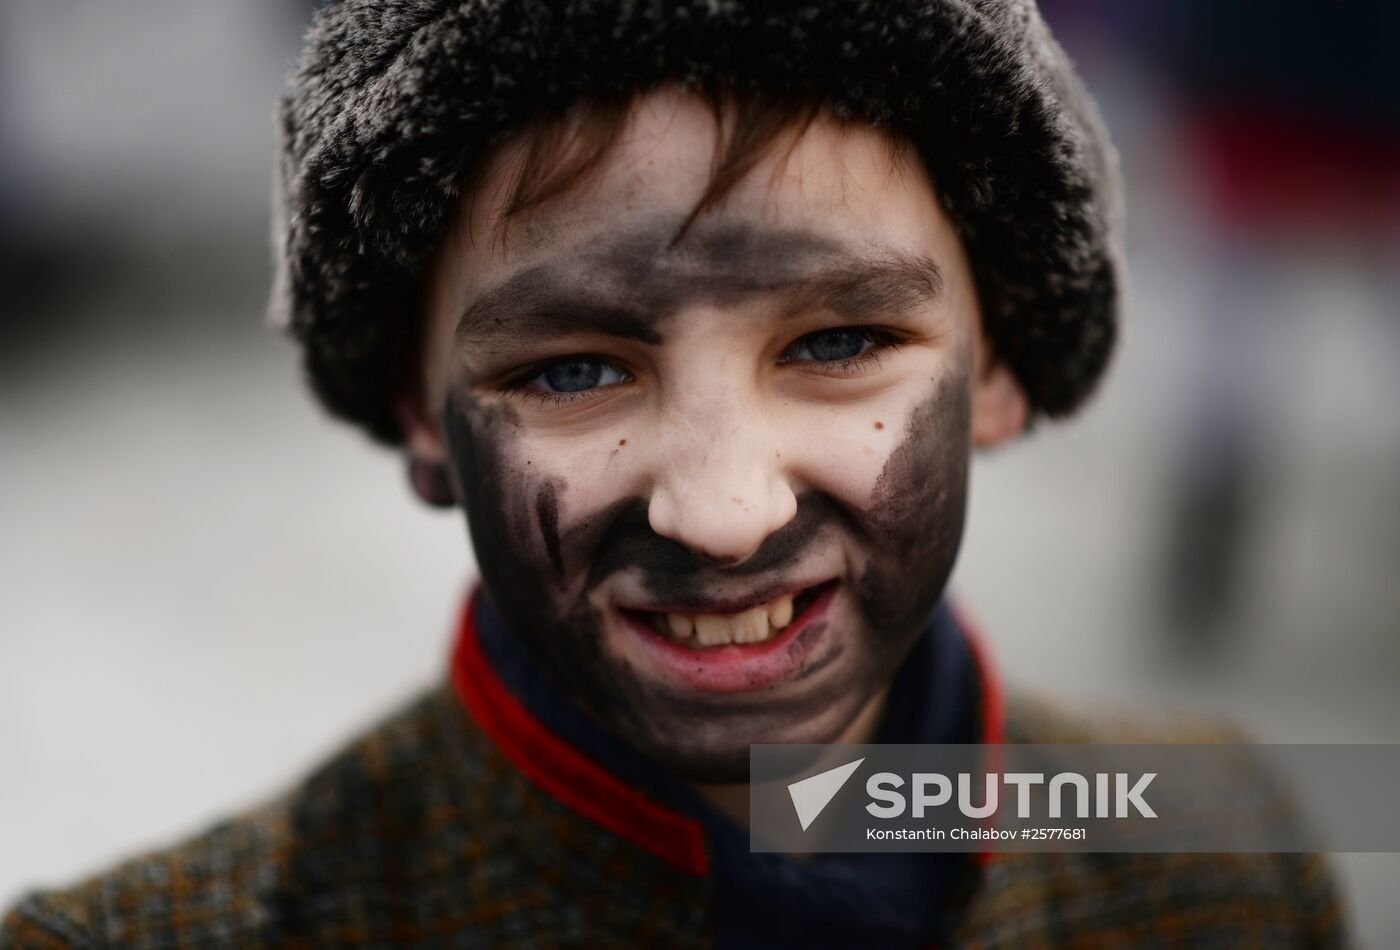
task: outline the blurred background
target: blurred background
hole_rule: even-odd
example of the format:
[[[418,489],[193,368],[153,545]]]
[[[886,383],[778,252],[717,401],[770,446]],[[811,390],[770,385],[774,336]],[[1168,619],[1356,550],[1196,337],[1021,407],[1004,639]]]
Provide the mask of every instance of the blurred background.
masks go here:
[[[302,391],[293,348],[265,327],[273,103],[292,67],[313,3],[284,0],[4,0],[0,27],[0,906],[31,886],[66,883],[137,851],[171,843],[282,788],[443,671],[458,598],[472,569],[462,523],[413,501],[398,460],[324,418]],[[1129,191],[1130,306],[1113,372],[1086,413],[975,463],[972,512],[954,590],[989,629],[1006,679],[1088,704],[1174,707],[1228,714],[1266,742],[1400,742],[1400,75],[1388,53],[1400,27],[1400,5],[1370,0],[1322,16],[1314,3],[1053,1],[1044,11],[1098,97],[1121,150]],[[1400,946],[1400,855],[1337,855],[1362,945]]]

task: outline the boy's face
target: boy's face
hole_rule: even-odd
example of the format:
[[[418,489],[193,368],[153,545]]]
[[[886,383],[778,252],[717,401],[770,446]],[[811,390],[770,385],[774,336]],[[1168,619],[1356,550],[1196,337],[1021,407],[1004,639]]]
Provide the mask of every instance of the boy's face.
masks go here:
[[[424,405],[401,407],[411,452],[448,463],[466,512],[486,590],[512,628],[580,704],[618,736],[686,778],[742,782],[750,743],[837,741],[884,690],[942,594],[962,536],[969,450],[1020,431],[1026,406],[1009,375],[986,352],[968,260],[916,156],[895,164],[879,132],[818,121],[785,162],[779,146],[671,249],[666,246],[707,185],[716,134],[711,114],[697,101],[668,90],[646,95],[595,177],[511,220],[504,242],[496,229],[509,175],[488,175],[442,247],[427,280]],[[500,151],[491,168],[506,173],[521,156],[518,142]]]

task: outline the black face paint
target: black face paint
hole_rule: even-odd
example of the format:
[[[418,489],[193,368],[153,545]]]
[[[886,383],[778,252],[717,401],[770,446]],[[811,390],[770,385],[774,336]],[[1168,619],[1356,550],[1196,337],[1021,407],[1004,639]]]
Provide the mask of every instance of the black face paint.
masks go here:
[[[871,313],[892,314],[938,297],[943,281],[937,265],[927,258],[901,253],[885,253],[871,258],[821,234],[789,229],[767,229],[732,223],[701,223],[678,250],[668,247],[678,220],[665,216],[602,244],[592,241],[511,275],[467,306],[456,323],[455,340],[464,352],[510,353],[537,345],[540,339],[569,332],[593,332],[654,345],[661,342],[663,325],[684,308],[698,303],[729,308],[756,297],[787,293],[787,312],[800,313],[823,309],[854,318]]]
[[[970,451],[970,390],[965,373],[942,380],[932,397],[915,409],[906,428],[904,440],[887,460],[877,481],[867,519],[871,536],[880,538],[874,549],[881,552],[860,578],[860,602],[872,629],[903,630],[926,619],[945,587],[960,547],[966,508],[967,469]]]
[[[805,492],[798,497],[797,512],[788,523],[768,537],[757,550],[740,565],[726,568],[674,540],[657,534],[650,526],[647,499],[637,497],[609,506],[606,518],[600,518],[607,532],[587,546],[594,552],[586,588],[592,589],[617,572],[630,569],[638,574],[653,602],[660,604],[683,604],[706,598],[716,580],[736,581],[769,579],[797,561],[838,514],[828,497],[817,492]],[[570,540],[584,541],[582,534]]]
[[[442,424],[485,591],[517,636],[582,707],[594,715],[607,694],[607,667],[603,664],[598,619],[584,603],[571,603],[566,599],[564,565],[574,560],[566,559],[560,537],[558,495],[564,486],[560,480],[532,473],[533,465],[520,463],[512,452],[520,437],[518,417],[508,404],[487,405],[462,394],[449,394]]]
[[[525,458],[520,420],[508,401],[479,401],[460,377],[452,380],[442,425],[487,596],[542,668],[574,702],[612,733],[683,778],[709,782],[747,781],[748,744],[755,742],[830,742],[891,679],[933,610],[953,567],[963,527],[970,424],[968,378],[960,372],[944,377],[911,415],[902,442],[888,458],[866,508],[812,489],[799,495],[796,514],[741,563],[726,566],[651,530],[647,497],[623,497],[588,512],[569,509],[565,482],[545,458]],[[464,312],[455,342],[466,359],[474,346],[534,346],[540,332],[572,326],[575,318],[611,334],[660,343],[666,320],[696,301],[730,305],[750,295],[799,286],[842,248],[821,236],[729,227],[697,227],[680,253],[669,249],[670,225],[645,229],[600,248],[588,248],[549,269],[523,272],[484,296]],[[652,681],[607,649],[603,618],[588,595],[621,571],[635,576],[655,604],[704,601],[722,586],[752,590],[793,580],[790,571],[826,544],[856,553],[850,575],[838,578],[854,610],[812,625],[799,636],[824,646],[794,678],[774,686],[723,695],[684,693]],[[905,269],[891,277],[897,290],[921,279]],[[839,267],[826,290],[849,288]],[[846,301],[893,299],[860,291]],[[825,630],[834,621],[857,629]]]
[[[645,498],[622,498],[587,514],[560,511],[559,498],[566,485],[519,458],[520,427],[514,411],[506,404],[485,405],[457,394],[449,399],[444,426],[487,595],[531,653],[570,698],[608,730],[684,778],[713,782],[746,781],[748,744],[757,741],[830,741],[894,675],[941,596],[957,555],[964,519],[970,423],[967,376],[946,377],[910,416],[904,439],[884,464],[869,508],[859,510],[816,490],[801,494],[796,515],[741,564],[726,568],[651,530]],[[703,597],[717,581],[777,579],[815,545],[842,542],[866,554],[859,576],[844,578],[863,628],[808,668],[796,680],[818,682],[823,668],[841,663],[842,676],[782,703],[759,694],[678,697],[652,685],[604,649],[603,619],[588,602],[586,594],[620,570],[635,572],[657,603]]]
[[[542,537],[551,562],[557,574],[562,576],[564,572],[558,529],[558,494],[566,485],[562,480],[550,479],[541,486],[536,497],[536,511]]]

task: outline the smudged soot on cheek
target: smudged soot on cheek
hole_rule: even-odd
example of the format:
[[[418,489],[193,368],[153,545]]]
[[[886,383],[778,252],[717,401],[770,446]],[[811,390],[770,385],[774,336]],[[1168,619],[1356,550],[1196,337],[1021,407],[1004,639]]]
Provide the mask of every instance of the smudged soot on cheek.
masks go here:
[[[558,524],[563,479],[527,480],[527,467],[519,457],[520,426],[512,408],[502,405],[483,405],[467,396],[455,395],[449,398],[443,417],[443,426],[486,595],[510,628],[570,696],[605,722],[617,722],[626,709],[626,702],[613,695],[614,670],[603,653],[600,619],[584,600],[570,601],[560,593],[550,596],[550,588],[564,562],[561,538],[569,532]]]
[[[537,490],[535,507],[540,533],[551,563],[556,573],[562,577],[565,572],[560,544],[559,523],[559,504],[558,497],[565,486],[562,479],[549,478]]]
[[[551,537],[557,541],[558,498],[564,489],[560,478],[542,480],[519,458],[520,424],[513,408],[503,404],[486,405],[456,393],[449,398],[442,418],[449,456],[483,578],[495,588],[507,584],[534,588],[531,596],[538,597],[556,564],[562,566],[562,553],[551,549]],[[496,596],[507,599],[507,591],[499,589]]]
[[[608,653],[602,618],[583,595],[571,600],[560,590],[550,597],[549,588],[564,562],[592,563],[592,545],[607,549],[621,531],[640,530],[645,524],[645,508],[637,498],[622,499],[603,510],[575,516],[572,524],[560,523],[565,512],[562,483],[547,480],[529,485],[521,478],[517,427],[512,412],[459,397],[449,401],[444,418],[445,432],[488,599],[529,652],[561,690],[614,734],[660,757],[680,751],[682,768],[695,768],[694,755],[685,753],[694,731],[692,718],[676,712],[674,699],[658,693],[625,659]],[[545,542],[535,545],[513,528],[523,523],[542,534]],[[649,546],[641,554],[655,553]]]
[[[638,678],[605,653],[602,619],[583,596],[571,601],[565,595],[549,596],[550,583],[558,579],[575,535],[584,534],[596,542],[606,534],[610,512],[594,513],[591,524],[561,525],[563,480],[549,479],[529,485],[520,470],[518,425],[510,407],[485,406],[460,396],[449,401],[444,418],[445,431],[487,597],[511,629],[554,682],[582,708],[616,734],[631,741],[649,734],[658,700]],[[533,545],[529,537],[537,529],[544,541]]]
[[[961,373],[942,378],[932,395],[912,411],[903,440],[887,460],[875,484],[866,519],[875,554],[857,585],[861,611],[876,633],[898,638],[922,627],[946,587],[960,545],[965,518],[970,440],[970,395],[968,375]]]

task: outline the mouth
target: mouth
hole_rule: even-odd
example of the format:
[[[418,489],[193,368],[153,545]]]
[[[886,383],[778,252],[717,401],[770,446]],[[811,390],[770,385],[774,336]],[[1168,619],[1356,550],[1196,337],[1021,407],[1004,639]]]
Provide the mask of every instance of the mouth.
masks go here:
[[[766,597],[760,601],[670,605],[663,609],[618,608],[624,626],[635,635],[633,641],[664,680],[708,692],[733,692],[763,687],[794,674],[827,624],[817,623],[827,615],[838,588],[838,580],[831,580]]]
[[[752,644],[768,642],[799,620],[822,592],[834,585],[835,580],[822,583],[779,595],[749,606],[735,609],[733,605],[716,605],[710,609],[678,609],[656,610],[623,608],[622,614],[633,622],[648,626],[654,633],[680,645],[702,650],[733,644]]]

